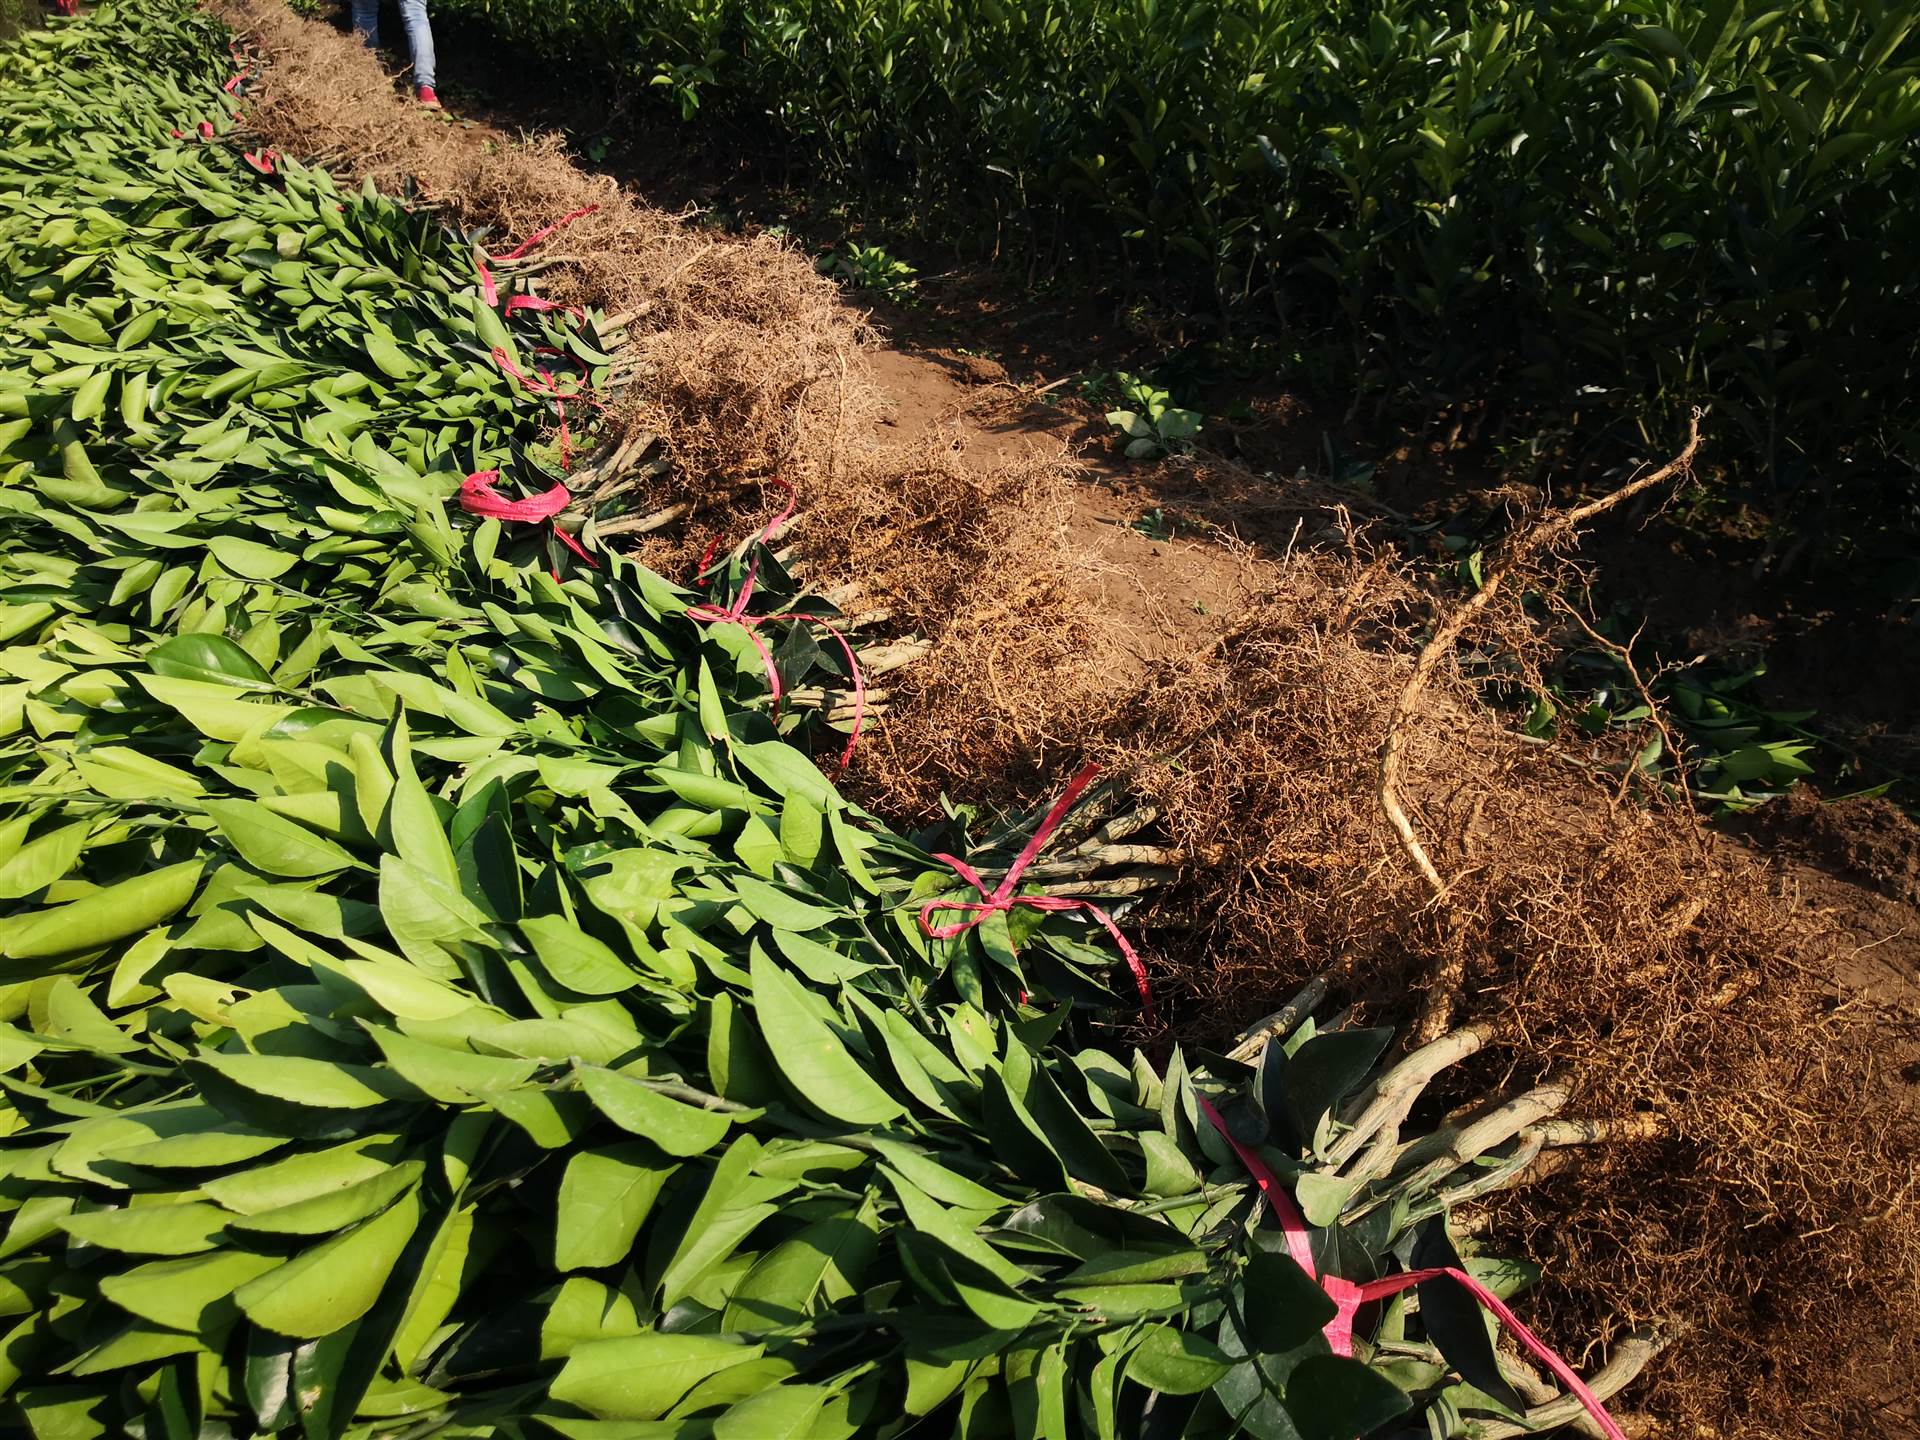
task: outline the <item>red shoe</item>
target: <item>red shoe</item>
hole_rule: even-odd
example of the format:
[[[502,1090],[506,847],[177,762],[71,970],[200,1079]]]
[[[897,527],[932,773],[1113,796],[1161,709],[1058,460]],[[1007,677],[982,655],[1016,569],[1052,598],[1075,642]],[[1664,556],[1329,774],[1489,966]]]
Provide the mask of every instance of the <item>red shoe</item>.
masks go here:
[[[432,86],[423,85],[416,88],[416,97],[419,104],[425,108],[434,109],[439,109],[443,108]]]

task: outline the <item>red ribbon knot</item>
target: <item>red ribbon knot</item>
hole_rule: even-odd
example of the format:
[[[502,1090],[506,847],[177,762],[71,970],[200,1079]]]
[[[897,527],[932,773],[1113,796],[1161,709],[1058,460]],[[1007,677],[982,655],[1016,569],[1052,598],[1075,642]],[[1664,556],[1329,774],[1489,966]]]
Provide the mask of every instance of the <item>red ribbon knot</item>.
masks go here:
[[[1143,1018],[1149,1026],[1158,1026],[1145,964],[1108,913],[1098,905],[1086,899],[1015,894],[1023,874],[1042,851],[1069,812],[1099,772],[1098,764],[1089,764],[1077,773],[998,885],[990,890],[985,880],[966,861],[944,853],[932,857],[948,865],[981,895],[977,901],[935,899],[924,904],[919,913],[919,927],[930,939],[949,940],[984,923],[989,917],[1023,907],[1045,912],[1084,911],[1100,924],[1114,941],[1132,973],[1142,1004]],[[932,916],[941,911],[957,912],[967,917],[944,925],[934,925]]]
[[[459,502],[463,510],[486,518],[525,523],[547,522],[559,540],[591,568],[598,568],[591,557],[575,538],[557,523],[556,518],[572,501],[571,491],[562,483],[556,483],[541,495],[515,500],[501,495],[495,486],[500,471],[491,469],[471,474],[460,485]]]
[[[1279,1221],[1291,1257],[1336,1305],[1336,1315],[1322,1330],[1336,1356],[1352,1356],[1355,1318],[1360,1307],[1434,1279],[1447,1278],[1461,1285],[1529,1351],[1546,1366],[1579,1401],[1608,1440],[1627,1440],[1600,1400],[1565,1360],[1532,1333],[1496,1295],[1469,1273],[1449,1267],[1405,1272],[1358,1284],[1334,1275],[1319,1275],[1313,1259],[1308,1221],[1273,1171],[1256,1152],[1233,1135],[1216,1108],[1205,1096],[1196,1095],[1201,1111],[1253,1177]]]

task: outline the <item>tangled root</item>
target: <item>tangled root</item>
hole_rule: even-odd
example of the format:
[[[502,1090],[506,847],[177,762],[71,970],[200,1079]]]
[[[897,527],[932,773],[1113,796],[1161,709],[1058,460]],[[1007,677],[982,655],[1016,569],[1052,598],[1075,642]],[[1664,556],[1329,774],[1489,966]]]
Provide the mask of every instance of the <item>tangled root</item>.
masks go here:
[[[1552,1326],[1572,1344],[1649,1320],[1684,1331],[1659,1366],[1648,1410],[1684,1435],[1864,1434],[1887,1396],[1912,1393],[1903,1355],[1920,1317],[1920,1238],[1914,1226],[1920,1119],[1884,1073],[1885,1030],[1867,1003],[1837,1000],[1834,938],[1797,922],[1765,867],[1700,830],[1684,803],[1623,785],[1641,736],[1614,750],[1526,744],[1488,715],[1480,685],[1455,666],[1440,671],[1405,740],[1402,793],[1448,889],[1439,904],[1378,805],[1376,753],[1408,676],[1428,606],[1400,566],[1363,552],[1299,557],[1277,570],[1263,601],[1213,653],[1164,670],[1141,698],[1136,724],[1106,739],[1106,754],[1156,806],[1190,864],[1188,885],[1165,906],[1161,967],[1183,998],[1191,1036],[1215,1044],[1321,971],[1371,1016],[1409,1023],[1433,974],[1457,976],[1463,1020],[1493,1020],[1503,1041],[1481,1059],[1507,1077],[1558,1076],[1576,1087],[1572,1112],[1616,1122],[1629,1138],[1501,1203],[1493,1221],[1507,1248],[1544,1264]]]

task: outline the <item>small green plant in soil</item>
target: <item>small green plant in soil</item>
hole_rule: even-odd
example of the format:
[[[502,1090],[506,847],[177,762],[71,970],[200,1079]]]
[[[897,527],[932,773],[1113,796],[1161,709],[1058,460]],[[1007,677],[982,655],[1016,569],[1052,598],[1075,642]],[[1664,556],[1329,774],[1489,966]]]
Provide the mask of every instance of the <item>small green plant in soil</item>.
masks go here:
[[[1329,483],[1340,488],[1366,490],[1371,488],[1377,469],[1377,463],[1358,456],[1338,437],[1331,432],[1324,432],[1321,448],[1325,474]]]
[[[1131,529],[1153,540],[1163,542],[1172,540],[1176,536],[1178,529],[1177,523],[1167,517],[1161,508],[1156,507],[1132,522]]]
[[[1171,394],[1142,377],[1120,372],[1114,376],[1124,403],[1132,408],[1121,408],[1108,412],[1105,418],[1126,440],[1123,452],[1128,459],[1153,459],[1188,451],[1202,428],[1202,416],[1196,411],[1174,406]]]
[[[917,286],[916,270],[880,246],[849,242],[843,247],[830,253],[819,262],[820,271],[859,291],[898,304],[911,303]]]
[[[1636,769],[1664,783],[1682,780],[1694,796],[1736,814],[1776,798],[1816,771],[1809,758],[1827,741],[1806,724],[1816,712],[1774,710],[1755,703],[1742,692],[1765,674],[1764,662],[1737,671],[1699,667],[1649,680],[1655,698],[1688,753],[1670,756],[1659,735],[1651,735],[1635,759]],[[1589,648],[1568,656],[1552,678],[1547,695],[1537,695],[1524,732],[1543,739],[1556,734],[1564,722],[1589,735],[1648,728],[1652,713],[1619,656],[1609,651]]]
[[[1117,399],[1119,392],[1115,373],[1100,368],[1086,373],[1079,378],[1075,387],[1081,399],[1091,404],[1107,404]]]

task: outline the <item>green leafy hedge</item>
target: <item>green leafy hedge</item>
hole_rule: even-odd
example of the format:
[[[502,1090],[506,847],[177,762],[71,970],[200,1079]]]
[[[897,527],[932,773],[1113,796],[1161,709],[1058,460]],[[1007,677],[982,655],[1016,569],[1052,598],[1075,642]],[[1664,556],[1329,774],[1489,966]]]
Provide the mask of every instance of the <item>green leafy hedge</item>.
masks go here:
[[[1898,498],[1915,462],[1916,282],[1909,258],[1920,239],[1919,84],[1912,7],[1872,0],[1766,5],[1735,0],[1332,0],[1164,0],[445,0],[443,9],[484,19],[504,41],[575,63],[617,67],[696,107],[772,133],[831,177],[901,190],[944,219],[990,215],[1009,243],[1077,236],[1079,261],[1123,265],[1142,283],[1164,275],[1216,316],[1278,319],[1303,344],[1317,334],[1338,379],[1409,391],[1422,405],[1492,397],[1500,406],[1658,425],[1703,399],[1717,406],[1716,438],[1786,486],[1887,485]]]
[[[226,128],[224,35],[178,4],[111,5],[0,56],[0,512],[0,1425],[47,1439],[117,1435],[712,1437],[1228,1435],[1336,1440],[1393,1426],[1440,1434],[1513,1407],[1479,1317],[1436,1281],[1368,1316],[1360,1359],[1336,1357],[1320,1332],[1333,1307],[1291,1258],[1201,1099],[1300,1190],[1323,1268],[1359,1280],[1411,1262],[1458,1264],[1440,1218],[1449,1193],[1478,1193],[1529,1159],[1398,1148],[1390,1124],[1366,1151],[1390,1163],[1357,1174],[1328,1160],[1344,1101],[1370,1092],[1387,1036],[1304,1026],[1253,1066],[1100,1049],[1112,956],[1073,917],[1022,910],[946,942],[922,934],[917,908],[955,887],[951,870],[847,801],[775,727],[758,661],[738,627],[694,624],[687,592],[609,552],[554,578],[544,541],[449,514],[459,473],[497,462],[537,487],[541,415],[487,358],[491,345],[574,344],[592,374],[596,327],[510,331],[477,301],[468,239],[284,160],[269,178],[196,127]],[[1510,1292],[1526,1272],[1470,1262]]]

